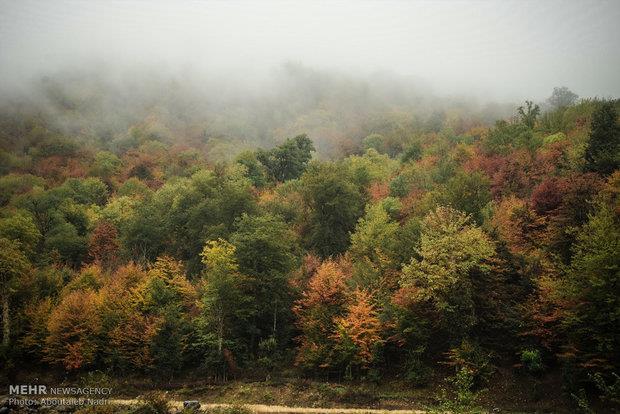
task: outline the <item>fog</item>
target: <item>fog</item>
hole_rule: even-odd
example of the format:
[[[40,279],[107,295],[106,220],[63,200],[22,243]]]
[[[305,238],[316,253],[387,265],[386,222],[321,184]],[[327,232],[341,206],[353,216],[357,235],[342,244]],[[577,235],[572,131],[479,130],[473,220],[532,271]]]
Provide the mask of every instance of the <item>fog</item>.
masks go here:
[[[135,69],[168,72],[180,77],[205,75],[231,79],[251,89],[285,62],[295,62],[311,68],[361,76],[381,72],[422,83],[441,95],[466,94],[494,99],[543,99],[554,86],[566,85],[581,96],[620,96],[618,40],[620,36],[620,1],[447,1],[357,2],[159,1],[0,1],[0,75],[5,85],[17,86],[37,76],[59,70],[99,67],[111,72]]]
[[[307,133],[315,141],[319,155],[332,157],[347,152],[370,133],[408,125],[404,130],[433,130],[437,119],[453,119],[458,130],[468,125],[492,124],[496,119],[514,117],[516,108],[526,98],[542,104],[555,86],[566,86],[582,97],[620,97],[618,40],[620,36],[620,2],[582,1],[487,1],[334,2],[234,1],[0,1],[0,117],[14,123],[23,116],[42,116],[50,126],[82,139],[100,141],[118,151],[135,126],[168,141],[193,145],[208,142],[214,158],[231,156],[244,148],[274,145],[295,134]]]

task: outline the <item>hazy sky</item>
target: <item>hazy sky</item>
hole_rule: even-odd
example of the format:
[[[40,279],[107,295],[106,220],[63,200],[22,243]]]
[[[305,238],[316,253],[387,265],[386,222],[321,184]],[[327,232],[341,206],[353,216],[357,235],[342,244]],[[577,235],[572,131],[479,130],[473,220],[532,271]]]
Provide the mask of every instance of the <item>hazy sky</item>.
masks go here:
[[[582,96],[620,96],[620,1],[331,1],[327,2],[239,1],[56,1],[0,0],[0,78],[2,82],[15,83],[50,70],[80,68],[98,65],[113,70],[144,66],[178,73],[231,74],[247,81],[262,76],[286,60],[321,69],[334,69],[358,76],[383,71],[426,81],[440,94],[469,92],[499,98],[545,98],[554,86],[566,85]]]

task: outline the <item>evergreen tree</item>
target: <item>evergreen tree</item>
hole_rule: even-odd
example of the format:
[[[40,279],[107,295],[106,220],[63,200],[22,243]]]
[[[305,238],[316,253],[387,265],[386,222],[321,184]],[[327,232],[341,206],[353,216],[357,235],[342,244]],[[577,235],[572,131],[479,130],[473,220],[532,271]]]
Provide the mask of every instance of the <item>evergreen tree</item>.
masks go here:
[[[607,101],[602,103],[592,116],[590,138],[585,154],[586,166],[587,170],[599,173],[605,175],[609,175],[620,166],[620,127],[617,120],[617,113],[613,101]]]

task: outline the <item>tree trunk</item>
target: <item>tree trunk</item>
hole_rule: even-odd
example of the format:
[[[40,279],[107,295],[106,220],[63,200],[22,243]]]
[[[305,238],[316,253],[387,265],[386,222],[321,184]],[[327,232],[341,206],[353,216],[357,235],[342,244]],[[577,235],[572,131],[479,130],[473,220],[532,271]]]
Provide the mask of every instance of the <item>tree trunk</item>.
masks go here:
[[[277,300],[275,300],[274,303],[273,323],[273,335],[274,339],[276,337],[277,321]]]
[[[2,309],[3,331],[3,339],[2,343],[4,347],[8,348],[9,343],[10,339],[10,318],[9,299],[9,295],[5,293],[2,297]]]
[[[218,323],[218,352],[221,356],[223,349],[223,334],[224,326],[223,317],[220,315]]]

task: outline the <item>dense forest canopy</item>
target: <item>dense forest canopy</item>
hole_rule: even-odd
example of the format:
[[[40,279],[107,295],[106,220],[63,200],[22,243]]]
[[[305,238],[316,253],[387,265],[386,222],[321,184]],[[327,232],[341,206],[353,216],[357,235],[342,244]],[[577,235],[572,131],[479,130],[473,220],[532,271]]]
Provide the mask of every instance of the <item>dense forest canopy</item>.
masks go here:
[[[173,377],[189,370],[209,379],[269,375],[293,364],[302,375],[371,381],[396,376],[417,387],[444,373],[472,387],[483,387],[501,366],[535,377],[561,370],[567,390],[596,390],[610,400],[620,372],[620,198],[620,101],[578,97],[566,88],[556,88],[547,101],[519,106],[483,105],[437,97],[410,84],[398,84],[382,79],[355,79],[285,64],[269,94],[243,97],[213,86],[219,97],[210,99],[209,88],[190,90],[188,84],[159,77],[115,83],[96,73],[63,73],[38,80],[26,94],[5,98],[0,115],[0,256],[3,336],[2,365],[9,374],[25,363],[77,373],[92,370]]]

